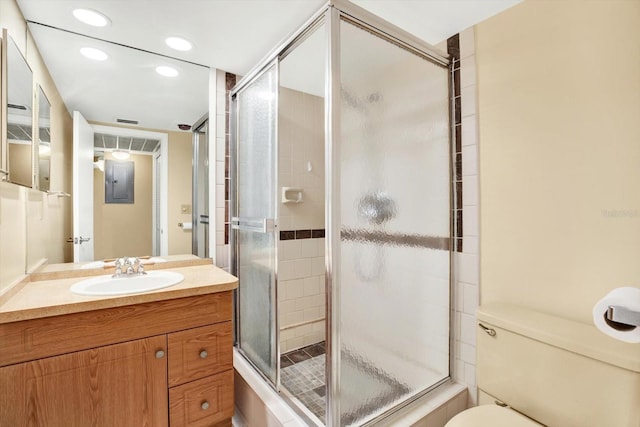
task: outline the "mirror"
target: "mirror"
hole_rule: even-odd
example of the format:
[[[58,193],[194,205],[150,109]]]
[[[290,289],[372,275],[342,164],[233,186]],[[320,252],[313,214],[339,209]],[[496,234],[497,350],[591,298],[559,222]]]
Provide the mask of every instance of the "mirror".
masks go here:
[[[124,256],[157,256],[191,253],[191,230],[185,230],[178,224],[191,222],[191,188],[192,132],[179,129],[178,123],[193,124],[209,110],[209,68],[71,32],[31,22],[28,27],[64,103],[65,111],[61,111],[56,98],[48,92],[53,105],[52,120],[60,124],[59,116],[78,111],[90,125],[91,135],[75,153],[90,153],[89,172],[74,173],[72,178],[88,184],[86,194],[74,185],[72,204],[79,200],[86,200],[93,210],[93,214],[77,215],[82,221],[82,231],[64,237],[90,238],[93,245],[92,259],[99,260]],[[105,176],[100,168],[105,159],[111,160],[114,152],[125,152],[135,164],[133,176],[133,203],[117,204],[105,202]],[[40,149],[48,142],[42,124],[46,119],[39,113],[38,169],[40,190],[50,183],[43,181],[49,169],[52,173],[51,192],[56,193],[61,189],[59,169],[73,167],[72,158],[58,158],[58,144],[71,144],[73,131],[63,128],[53,128],[54,157],[48,164]],[[80,52],[87,47],[98,49],[107,55],[103,60],[90,59]],[[180,72],[176,77],[165,77],[155,71],[159,65],[170,65]],[[38,91],[41,113],[46,112],[45,95]],[[159,137],[150,137],[150,133],[161,133],[163,144],[158,146]],[[166,241],[166,251],[157,245]],[[68,243],[69,247],[78,248],[80,244]],[[87,165],[84,155],[80,160]],[[52,194],[48,200],[57,200]],[[63,142],[61,135],[67,135]]]
[[[38,116],[37,124],[38,130],[38,149],[37,153],[38,189],[46,192],[50,190],[50,186],[51,140],[50,115],[51,105],[42,88],[38,85]]]
[[[17,184],[29,187],[33,186],[33,73],[26,60],[11,37],[2,38],[7,39],[6,70],[7,98],[6,111],[7,123],[6,138],[8,181]]]

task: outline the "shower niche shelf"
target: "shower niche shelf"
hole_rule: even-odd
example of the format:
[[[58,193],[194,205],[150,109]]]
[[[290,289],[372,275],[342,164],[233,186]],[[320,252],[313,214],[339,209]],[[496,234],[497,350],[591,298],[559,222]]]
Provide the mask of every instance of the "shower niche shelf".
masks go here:
[[[281,202],[285,204],[294,203],[303,203],[303,189],[299,188],[289,187],[282,187],[282,193]]]

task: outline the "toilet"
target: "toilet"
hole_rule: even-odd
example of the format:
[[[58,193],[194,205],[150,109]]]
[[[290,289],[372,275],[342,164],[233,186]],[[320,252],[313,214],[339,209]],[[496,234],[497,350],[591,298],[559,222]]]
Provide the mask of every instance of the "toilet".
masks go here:
[[[453,417],[445,427],[594,427],[640,427],[640,345],[621,342],[607,336],[592,325],[578,322],[510,304],[493,303],[481,306],[478,312],[477,353],[477,378],[479,406],[468,409]]]

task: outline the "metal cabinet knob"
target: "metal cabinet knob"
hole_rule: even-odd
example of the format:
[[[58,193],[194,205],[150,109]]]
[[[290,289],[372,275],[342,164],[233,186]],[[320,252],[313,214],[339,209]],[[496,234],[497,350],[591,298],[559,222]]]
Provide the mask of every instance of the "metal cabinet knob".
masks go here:
[[[201,352],[199,354],[200,358],[203,359],[207,358],[208,354],[209,353],[205,350],[201,350]]]
[[[208,402],[207,401],[203,401],[205,402],[202,402],[201,406],[202,410],[206,410],[209,409],[210,406]]]
[[[163,358],[165,354],[166,353],[162,350],[157,350],[155,354],[156,358],[159,359]]]

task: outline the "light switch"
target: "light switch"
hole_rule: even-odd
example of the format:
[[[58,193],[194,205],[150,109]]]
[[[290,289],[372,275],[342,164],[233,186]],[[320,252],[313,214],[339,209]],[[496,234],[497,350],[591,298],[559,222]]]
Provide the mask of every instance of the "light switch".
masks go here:
[[[181,213],[184,214],[191,214],[192,212],[192,205],[188,204],[184,205],[181,205]]]

